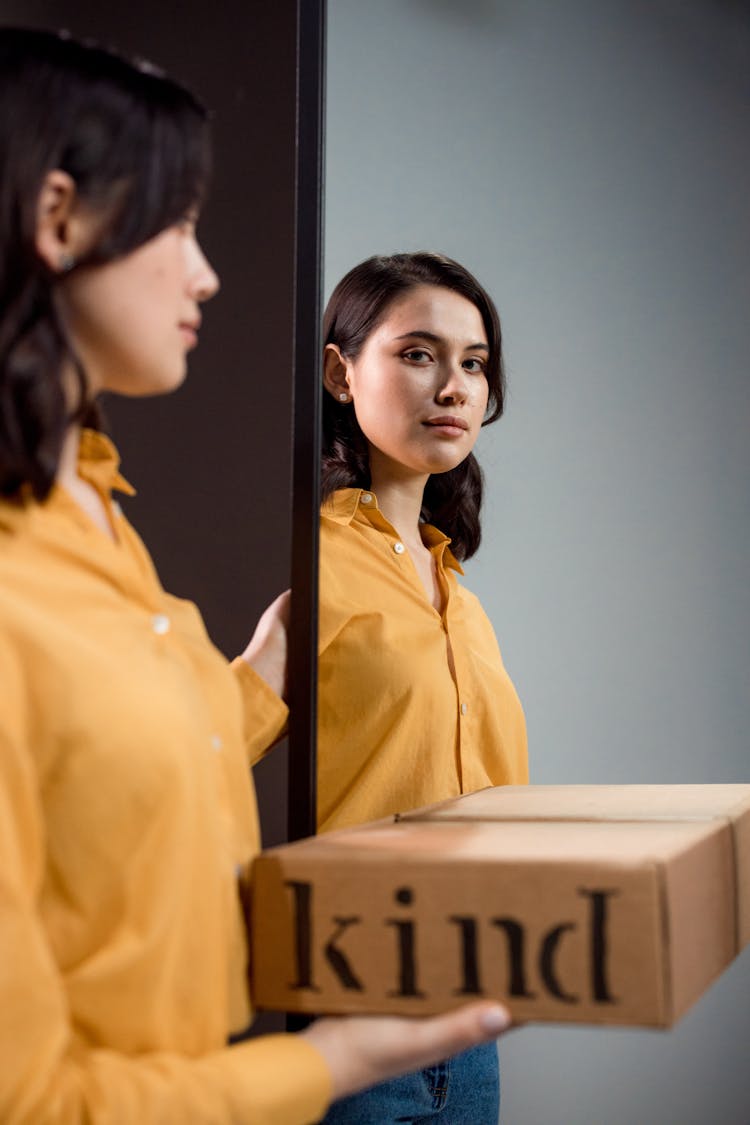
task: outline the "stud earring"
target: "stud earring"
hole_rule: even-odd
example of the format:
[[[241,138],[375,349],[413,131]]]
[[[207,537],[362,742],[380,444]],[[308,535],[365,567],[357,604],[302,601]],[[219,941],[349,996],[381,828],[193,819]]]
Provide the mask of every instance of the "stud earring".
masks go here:
[[[59,268],[61,273],[68,273],[75,267],[76,263],[75,257],[67,253],[61,253],[59,261]]]
[[[340,402],[344,403],[349,401],[350,397],[348,393],[344,392],[340,392],[338,396]]]

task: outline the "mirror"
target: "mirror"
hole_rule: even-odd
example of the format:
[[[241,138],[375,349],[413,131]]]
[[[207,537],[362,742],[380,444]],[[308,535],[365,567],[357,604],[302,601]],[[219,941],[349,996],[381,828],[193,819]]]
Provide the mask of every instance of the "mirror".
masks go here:
[[[482,547],[466,569],[466,584],[481,598],[526,711],[533,782],[747,782],[747,682],[750,605],[747,594],[750,383],[747,378],[750,157],[747,144],[750,23],[745,6],[704,0],[620,6],[579,0],[564,5],[426,0],[382,4],[329,0],[325,292],[353,265],[374,253],[438,248],[471,268],[496,300],[502,320],[510,389],[505,417],[482,433],[478,455],[486,476]],[[719,1096],[726,1119],[741,1119],[746,1102],[742,1045],[750,1041],[750,1018],[736,998],[748,992],[750,964],[745,953],[671,1035],[529,1028],[502,1046],[504,1121],[708,1120]]]

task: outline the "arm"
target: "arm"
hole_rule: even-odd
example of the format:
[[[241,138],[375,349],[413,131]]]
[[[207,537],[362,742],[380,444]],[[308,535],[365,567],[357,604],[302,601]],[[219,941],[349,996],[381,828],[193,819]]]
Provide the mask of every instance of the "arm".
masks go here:
[[[277,597],[266,609],[259,620],[251,639],[242,655],[242,659],[252,667],[282,699],[286,699],[287,685],[287,662],[291,591],[287,590]]]
[[[285,734],[288,716],[288,711],[284,701],[287,688],[287,661],[290,593],[288,589],[273,601],[263,613],[250,641],[242,655],[231,663],[242,694],[246,719],[245,726],[245,739],[251,764],[256,762]]]
[[[271,1036],[192,1058],[171,1049],[167,1040],[157,1050],[139,1049],[138,1044],[91,1043],[71,1006],[64,969],[59,964],[44,919],[45,896],[54,877],[48,869],[45,822],[36,764],[28,748],[28,718],[24,704],[26,689],[17,665],[0,651],[0,939],[0,1117],[6,1125],[94,1125],[115,1121],[150,1125],[172,1121],[185,1125],[227,1125],[243,1122],[274,1125],[302,1125],[323,1115],[332,1085],[327,1065],[313,1046],[296,1036]],[[112,995],[111,1004],[122,1003],[124,998]]]

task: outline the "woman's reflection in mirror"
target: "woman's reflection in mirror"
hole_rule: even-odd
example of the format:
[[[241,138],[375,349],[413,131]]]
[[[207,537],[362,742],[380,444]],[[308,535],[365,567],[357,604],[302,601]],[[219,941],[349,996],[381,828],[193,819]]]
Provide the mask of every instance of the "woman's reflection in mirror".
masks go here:
[[[497,420],[503,412],[505,387],[499,316],[490,296],[462,265],[437,253],[418,252],[371,257],[350,271],[336,286],[325,312],[320,597],[318,746],[318,824],[321,831],[376,819],[488,786],[525,783],[528,779],[526,732],[522,707],[501,658],[493,629],[477,598],[461,582],[462,565],[479,547],[482,476],[473,449],[482,426]],[[424,1120],[439,1112],[441,1122],[496,1123],[499,1110],[499,1077],[494,1043],[476,1048],[435,1068],[411,1074],[335,1105],[326,1119],[327,1123]]]

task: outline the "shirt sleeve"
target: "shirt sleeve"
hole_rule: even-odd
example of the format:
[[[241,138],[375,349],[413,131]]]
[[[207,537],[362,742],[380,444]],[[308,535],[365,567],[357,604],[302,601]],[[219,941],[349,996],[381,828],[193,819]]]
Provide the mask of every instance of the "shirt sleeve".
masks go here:
[[[250,764],[255,764],[285,733],[289,714],[287,706],[260,675],[240,656],[232,661],[231,666],[239,687],[243,701],[245,741]]]
[[[302,1125],[319,1120],[332,1094],[330,1075],[322,1056],[305,1040],[293,1035],[267,1036],[196,1058],[166,1051],[131,1055],[87,1043],[73,1023],[67,1001],[64,976],[54,958],[41,917],[40,902],[46,858],[44,822],[35,766],[27,748],[21,679],[0,651],[2,702],[0,709],[0,1061],[0,1120],[6,1125],[98,1125],[135,1122],[142,1125]]]

